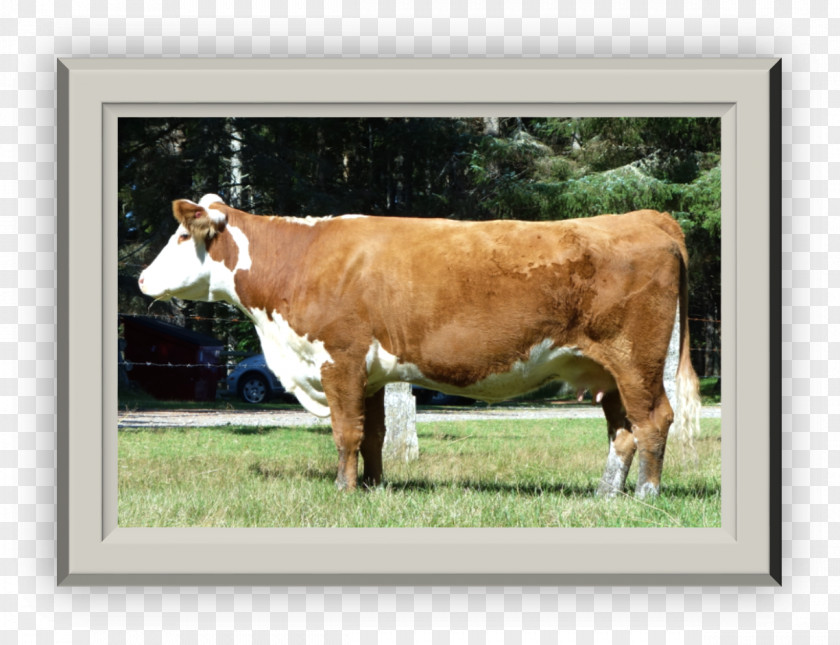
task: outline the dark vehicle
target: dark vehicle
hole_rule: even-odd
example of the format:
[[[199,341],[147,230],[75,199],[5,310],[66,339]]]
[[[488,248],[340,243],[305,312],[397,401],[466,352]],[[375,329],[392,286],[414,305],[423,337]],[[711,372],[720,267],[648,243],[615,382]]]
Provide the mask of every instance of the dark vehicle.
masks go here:
[[[124,329],[124,365],[126,376],[158,400],[211,401],[216,399],[218,381],[224,377],[225,367],[220,357],[224,346],[223,342],[215,338],[149,317],[124,315],[119,317]]]
[[[246,358],[236,365],[227,378],[227,389],[230,394],[239,396],[246,403],[258,404],[286,394],[282,385],[274,374],[267,366],[263,353]],[[474,405],[475,401],[469,398],[445,394],[413,385],[412,392],[416,398],[418,403],[422,405]]]
[[[264,403],[273,397],[285,394],[285,390],[273,372],[268,368],[263,354],[258,354],[245,359],[236,365],[227,377],[227,385],[229,393],[238,395],[245,402],[255,404]]]
[[[417,386],[412,386],[412,392],[418,405],[463,406],[472,406],[476,404],[476,400],[467,397],[456,395],[451,395]]]

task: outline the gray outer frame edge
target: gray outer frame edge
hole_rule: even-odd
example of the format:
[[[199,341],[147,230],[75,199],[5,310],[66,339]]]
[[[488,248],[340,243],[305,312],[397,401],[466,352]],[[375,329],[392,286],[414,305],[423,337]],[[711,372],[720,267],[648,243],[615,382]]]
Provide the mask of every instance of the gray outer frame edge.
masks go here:
[[[67,245],[69,222],[68,194],[69,190],[68,164],[69,144],[68,130],[69,120],[69,69],[58,60],[57,67],[57,235],[57,437],[57,513],[57,581],[67,580],[69,575],[69,434],[67,410],[69,406],[68,384],[70,375],[69,356],[69,328],[67,323],[69,314],[68,288],[69,272],[69,249]]]
[[[231,586],[410,586],[414,587],[447,586],[595,586],[601,587],[658,586],[776,586],[782,583],[772,574],[711,573],[707,574],[526,574],[274,574],[79,574],[70,575],[59,581],[58,586],[179,586],[202,587]]]
[[[427,82],[431,73],[447,75],[447,71],[510,72],[514,70],[550,72],[560,69],[575,72],[590,70],[622,70],[648,72],[660,70],[716,70],[724,73],[729,69],[762,73],[767,71],[775,61],[766,59],[715,61],[703,60],[681,61],[670,60],[628,61],[498,61],[318,61],[166,60],[74,60],[58,61],[59,116],[58,159],[59,166],[58,189],[59,283],[58,382],[58,580],[60,585],[118,584],[122,585],[229,584],[558,584],[614,585],[643,584],[762,585],[780,583],[781,555],[780,546],[781,536],[780,511],[774,514],[774,508],[780,508],[780,494],[770,494],[770,572],[727,572],[710,568],[711,573],[664,572],[644,573],[539,573],[535,572],[501,573],[438,572],[427,574],[383,570],[371,573],[278,572],[272,573],[235,573],[218,570],[205,572],[141,573],[117,557],[115,565],[93,566],[99,555],[110,563],[114,558],[114,550],[132,546],[131,541],[104,538],[109,531],[102,519],[100,538],[81,545],[73,543],[82,535],[89,535],[89,529],[73,534],[70,508],[79,491],[70,488],[74,466],[79,467],[71,458],[69,409],[70,377],[76,367],[70,364],[71,331],[68,324],[71,304],[69,296],[70,282],[75,265],[69,242],[72,190],[70,183],[71,139],[68,130],[73,119],[71,94],[74,84],[70,77],[75,72],[82,72],[90,84],[90,75],[102,70],[136,72],[148,78],[148,74],[177,70],[207,73],[220,70],[282,70],[298,74],[307,70],[363,70],[369,76],[371,71],[402,69],[419,72]],[[773,174],[773,154],[781,137],[771,117],[771,178]],[[771,443],[771,480],[780,486],[780,477],[774,477],[773,463],[780,460],[780,439],[775,449]],[[771,332],[771,364],[780,363],[780,343],[773,345]],[[771,399],[771,424],[781,429],[781,417]],[[645,529],[603,529],[616,537],[623,531],[631,531],[635,538]],[[771,291],[773,287],[774,240],[777,231],[771,229]],[[166,549],[165,541],[154,540],[142,546],[160,549]],[[778,197],[771,192],[771,207],[775,214]],[[770,83],[770,95],[778,93],[777,80]],[[483,544],[490,550],[501,541],[497,539]],[[166,102],[162,97],[151,97],[149,101]],[[118,529],[108,537],[116,538],[122,533]],[[147,529],[159,538],[159,529]],[[690,529],[661,529],[665,531],[690,531]],[[607,549],[618,542],[604,542]],[[336,535],[349,535],[337,529]],[[317,97],[316,102],[330,100]],[[107,212],[107,204],[103,204],[103,213]],[[272,571],[268,562],[265,570]],[[771,393],[773,388],[771,367]]]
[[[769,311],[770,343],[768,348],[770,359],[769,381],[770,423],[770,528],[770,575],[777,584],[782,585],[782,132],[782,61],[778,60],[769,71],[770,149],[769,161],[770,219]]]

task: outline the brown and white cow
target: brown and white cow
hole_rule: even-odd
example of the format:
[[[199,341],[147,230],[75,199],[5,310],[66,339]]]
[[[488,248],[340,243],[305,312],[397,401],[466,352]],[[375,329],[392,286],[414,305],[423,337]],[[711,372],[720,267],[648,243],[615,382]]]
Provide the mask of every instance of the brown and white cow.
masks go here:
[[[337,484],[342,488],[355,488],[359,451],[364,463],[363,483],[371,487],[381,482],[385,383],[406,382],[486,401],[497,401],[531,391],[556,378],[593,393],[608,421],[609,454],[598,494],[613,495],[622,490],[634,453],[639,452],[638,497],[658,494],[666,441],[674,415],[663,386],[663,368],[679,302],[680,358],[676,384],[682,413],[676,427],[691,433],[698,409],[697,379],[690,362],[686,320],[687,254],[682,231],[670,215],[649,210],[555,222],[486,221],[476,222],[349,215],[330,218],[304,218],[252,215],[227,206],[215,195],[207,195],[198,203],[183,199],[172,203],[179,229],[139,279],[140,289],[150,297],[232,302],[254,322],[269,366],[309,412],[330,417],[339,457]]]

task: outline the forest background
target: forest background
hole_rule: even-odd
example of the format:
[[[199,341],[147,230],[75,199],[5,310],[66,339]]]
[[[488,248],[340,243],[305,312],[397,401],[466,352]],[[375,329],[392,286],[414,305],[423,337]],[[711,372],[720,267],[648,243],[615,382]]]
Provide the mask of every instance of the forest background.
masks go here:
[[[716,118],[554,118],[480,117],[472,118],[216,118],[194,119],[124,118],[119,120],[118,281],[120,313],[154,315],[223,340],[232,352],[259,352],[254,326],[230,305],[178,301],[151,303],[138,290],[136,279],[175,231],[170,202],[181,197],[197,200],[205,193],[216,193],[232,206],[252,213],[303,216],[337,215],[347,213],[481,220],[494,219],[559,220],[650,208],[672,213],[685,232],[689,253],[689,312],[693,363],[700,376],[720,376],[720,241],[721,221],[720,120]]]

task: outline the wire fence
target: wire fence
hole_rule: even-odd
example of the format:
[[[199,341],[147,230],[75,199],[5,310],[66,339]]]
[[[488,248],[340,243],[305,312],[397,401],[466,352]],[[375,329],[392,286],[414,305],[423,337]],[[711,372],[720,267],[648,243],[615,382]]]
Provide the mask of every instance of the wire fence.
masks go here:
[[[235,366],[237,363],[173,363],[169,362],[165,363],[158,363],[147,361],[139,361],[119,360],[118,365],[129,369],[137,366],[150,367],[177,368],[214,368]]]
[[[252,322],[249,318],[226,317],[204,316],[180,314],[169,315],[163,314],[141,314],[121,313],[117,316],[132,318],[150,318],[162,320],[168,322],[175,320],[193,320],[207,322],[220,322],[225,323],[248,322]]]
[[[180,314],[173,315],[157,314],[140,314],[120,313],[120,317],[141,318],[152,318],[168,322],[179,321],[192,321],[218,323],[230,323],[251,322],[249,318],[241,317],[207,316]],[[235,366],[235,361],[222,364],[213,364],[205,363],[197,364],[178,363],[180,364],[121,361],[120,365],[129,369],[136,365],[140,365],[152,367],[182,367],[186,368],[201,367],[215,367],[224,366],[229,368]],[[717,347],[693,347],[689,350],[695,355],[708,356],[710,353],[718,357],[722,350]],[[722,322],[717,319],[694,317],[688,317],[689,322],[712,323],[719,326]],[[702,374],[702,378],[717,377],[719,373]],[[252,355],[247,352],[232,352],[239,355]],[[710,371],[707,368],[704,372]]]

